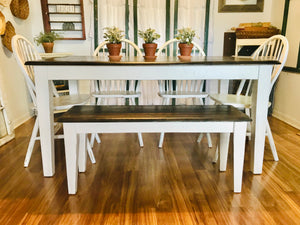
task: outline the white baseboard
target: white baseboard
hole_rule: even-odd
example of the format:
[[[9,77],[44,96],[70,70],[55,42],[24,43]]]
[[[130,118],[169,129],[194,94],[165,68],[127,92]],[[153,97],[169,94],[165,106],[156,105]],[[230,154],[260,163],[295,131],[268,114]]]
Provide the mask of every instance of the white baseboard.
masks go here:
[[[15,129],[24,123],[31,118],[32,118],[33,115],[29,113],[27,114],[26,114],[19,118],[13,121],[14,129]]]
[[[300,121],[296,120],[293,118],[283,113],[276,110],[273,110],[272,116],[278,119],[283,121],[288,124],[300,130]]]

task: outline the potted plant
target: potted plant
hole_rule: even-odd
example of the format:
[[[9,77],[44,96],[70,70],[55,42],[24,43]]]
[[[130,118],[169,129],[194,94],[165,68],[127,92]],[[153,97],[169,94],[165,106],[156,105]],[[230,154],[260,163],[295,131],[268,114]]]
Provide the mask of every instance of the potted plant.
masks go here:
[[[175,37],[180,42],[178,46],[180,50],[180,55],[183,56],[190,56],[193,48],[193,44],[192,43],[193,39],[196,35],[195,30],[192,29],[188,27],[189,28],[183,28],[178,30],[178,32]]]
[[[139,30],[139,32],[138,32],[140,37],[143,38],[144,42],[143,46],[145,54],[145,59],[156,59],[155,52],[156,54],[157,44],[153,42],[161,37],[160,36],[160,35],[154,31],[156,30],[154,29],[149,28],[144,31]]]
[[[54,41],[60,38],[62,38],[63,37],[53,31],[50,32],[46,32],[44,33],[40,32],[40,34],[34,38],[34,40],[37,44],[38,45],[42,44],[44,48],[46,54],[47,53],[52,53],[53,51]]]
[[[124,36],[123,31],[118,28],[118,27],[113,26],[111,27],[105,27],[104,30],[106,31],[103,36],[108,43],[106,44],[108,49],[109,54],[109,58],[112,59],[116,60],[121,59],[120,53],[121,47],[122,47],[121,42]]]

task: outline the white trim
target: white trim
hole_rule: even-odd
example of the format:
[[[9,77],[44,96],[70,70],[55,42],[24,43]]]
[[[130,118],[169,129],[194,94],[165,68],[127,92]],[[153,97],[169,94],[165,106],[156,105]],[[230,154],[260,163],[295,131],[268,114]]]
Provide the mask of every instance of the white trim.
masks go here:
[[[296,120],[290,116],[286,115],[286,114],[274,109],[272,115],[274,117],[290,125],[295,128],[300,130],[300,121]]]

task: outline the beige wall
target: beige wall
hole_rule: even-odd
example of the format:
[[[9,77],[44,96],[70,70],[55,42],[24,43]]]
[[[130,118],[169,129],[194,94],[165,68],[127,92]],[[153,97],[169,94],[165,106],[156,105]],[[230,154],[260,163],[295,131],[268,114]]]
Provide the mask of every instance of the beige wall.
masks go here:
[[[278,80],[275,90],[275,100],[274,105],[273,116],[276,117],[297,128],[300,129],[300,100],[299,102],[300,96],[300,75],[293,73],[282,72]]]
[[[299,129],[300,129],[300,106],[299,102],[300,96],[300,74],[287,72],[282,72],[275,87],[274,106],[273,112],[273,116]],[[273,6],[272,19],[277,26],[277,23],[280,28],[282,23],[279,16],[283,14],[284,4],[284,0],[274,0]],[[298,23],[295,23],[295,28],[298,29]],[[294,48],[291,45],[290,48]]]
[[[6,48],[1,44],[0,45],[0,83],[0,87],[2,91],[3,98],[7,109],[8,114],[14,126],[17,126],[25,121],[29,118],[30,114],[28,105],[30,100],[27,94],[26,87],[24,82],[23,77],[16,63],[12,53]],[[6,18],[6,21],[11,21],[17,33],[21,33],[28,37],[31,37],[31,29],[33,21],[32,18],[32,12],[27,20],[22,20],[15,17],[11,14],[9,7],[0,6],[2,12]]]

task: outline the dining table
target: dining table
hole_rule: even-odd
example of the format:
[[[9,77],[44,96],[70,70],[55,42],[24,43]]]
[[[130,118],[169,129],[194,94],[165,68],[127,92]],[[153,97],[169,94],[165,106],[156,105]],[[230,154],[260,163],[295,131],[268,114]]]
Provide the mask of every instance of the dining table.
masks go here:
[[[32,66],[35,74],[35,78],[37,101],[37,109],[39,117],[40,136],[42,159],[43,171],[44,177],[52,177],[55,173],[55,164],[54,133],[53,126],[54,120],[52,102],[53,96],[51,90],[53,80],[68,80],[72,81],[89,80],[146,80],[150,81],[161,80],[219,80],[226,83],[230,80],[234,80],[249,79],[253,80],[252,99],[252,111],[251,136],[250,147],[251,151],[250,158],[250,170],[255,174],[262,174],[265,140],[265,136],[269,91],[270,80],[273,67],[278,61],[266,57],[255,59],[242,57],[202,56],[194,56],[184,60],[177,57],[167,56],[159,57],[155,60],[148,61],[141,57],[130,56],[126,57],[124,55],[120,61],[110,61],[108,57],[102,56],[73,56],[47,58],[34,61],[27,61],[25,65]]]

